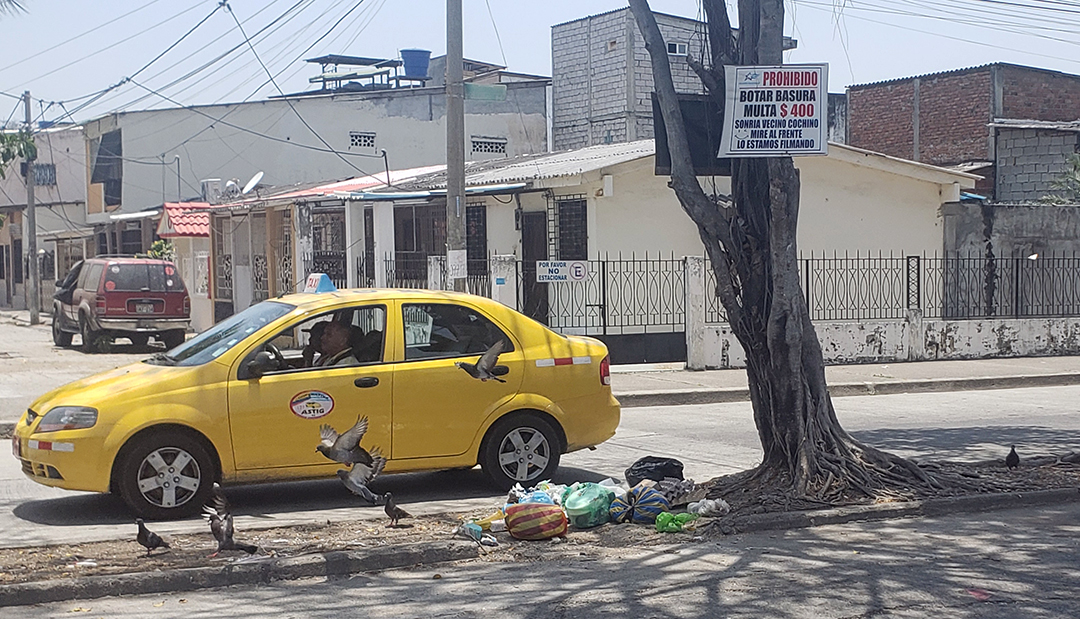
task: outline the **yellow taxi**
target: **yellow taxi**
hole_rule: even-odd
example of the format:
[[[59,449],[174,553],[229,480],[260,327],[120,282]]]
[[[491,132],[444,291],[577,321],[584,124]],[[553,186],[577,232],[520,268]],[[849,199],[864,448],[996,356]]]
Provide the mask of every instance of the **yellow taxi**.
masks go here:
[[[611,391],[607,348],[594,338],[560,335],[533,320],[490,299],[453,292],[373,289],[293,294],[258,303],[163,354],[68,384],[38,398],[17,423],[11,446],[26,475],[41,484],[74,490],[118,493],[136,514],[151,518],[183,517],[201,509],[215,480],[235,484],[333,477],[340,466],[317,452],[320,425],[327,424],[342,432],[366,415],[370,422],[361,444],[369,450],[377,446],[388,459],[386,473],[481,466],[499,486],[530,485],[553,475],[562,454],[600,444],[615,434],[621,410]],[[501,338],[504,347],[493,372],[499,379],[478,380],[454,363],[473,363]]]

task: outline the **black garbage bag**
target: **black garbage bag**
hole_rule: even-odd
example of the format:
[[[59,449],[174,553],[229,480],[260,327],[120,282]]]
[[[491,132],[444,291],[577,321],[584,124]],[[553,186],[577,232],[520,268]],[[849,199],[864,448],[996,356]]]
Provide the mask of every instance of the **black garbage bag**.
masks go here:
[[[638,460],[625,471],[625,476],[628,486],[632,488],[645,479],[660,481],[666,478],[674,478],[683,481],[683,464],[677,459],[653,456],[647,456]]]

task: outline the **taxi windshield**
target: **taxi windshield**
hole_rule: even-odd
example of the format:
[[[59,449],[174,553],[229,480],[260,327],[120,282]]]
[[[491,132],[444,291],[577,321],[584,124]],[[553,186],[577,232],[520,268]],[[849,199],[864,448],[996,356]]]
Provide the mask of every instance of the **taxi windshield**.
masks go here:
[[[228,318],[172,350],[151,357],[146,362],[159,365],[194,366],[205,364],[217,358],[248,337],[268,324],[294,310],[296,306],[278,301],[264,301]]]

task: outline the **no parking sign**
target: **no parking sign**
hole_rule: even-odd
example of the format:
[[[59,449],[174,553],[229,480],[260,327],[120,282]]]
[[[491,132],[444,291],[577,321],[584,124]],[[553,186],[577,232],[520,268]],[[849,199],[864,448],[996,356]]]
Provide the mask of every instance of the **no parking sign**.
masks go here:
[[[536,282],[577,282],[584,281],[588,275],[588,266],[587,261],[536,261]]]

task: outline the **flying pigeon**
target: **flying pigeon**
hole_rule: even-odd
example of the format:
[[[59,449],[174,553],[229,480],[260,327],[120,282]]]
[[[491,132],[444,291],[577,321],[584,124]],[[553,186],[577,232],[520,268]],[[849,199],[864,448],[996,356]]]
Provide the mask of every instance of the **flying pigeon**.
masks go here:
[[[507,382],[492,373],[497,363],[499,355],[503,352],[506,344],[506,340],[500,339],[491,346],[486,352],[481,355],[476,364],[472,364],[465,362],[455,362],[455,365],[466,372],[472,377],[485,382],[490,379],[503,383]]]
[[[344,464],[363,463],[368,466],[372,466],[374,461],[371,455],[363,448],[358,445],[369,428],[367,415],[359,418],[355,425],[340,436],[335,429],[325,424],[320,427],[320,442],[316,449],[329,459]]]
[[[373,494],[368,488],[368,484],[381,473],[385,465],[386,461],[378,448],[373,448],[370,457],[372,461],[371,464],[360,462],[355,463],[350,470],[341,469],[336,472],[338,476],[349,490],[373,505],[377,505],[381,503],[380,497]]]
[[[1014,469],[1019,466],[1020,458],[1016,452],[1014,444],[1010,450],[1009,454],[1005,457],[1005,464],[1008,469]]]
[[[152,550],[159,548],[170,548],[170,545],[160,536],[154,532],[149,530],[145,525],[143,519],[140,518],[135,521],[138,527],[137,542],[147,549],[147,556],[150,556]]]
[[[385,504],[384,510],[391,521],[391,526],[397,526],[400,519],[413,517],[409,513],[396,505],[393,500],[391,492],[388,492],[384,494]]]
[[[218,544],[217,550],[209,557],[216,557],[221,551],[230,550],[238,550],[253,554],[258,550],[257,546],[249,544],[235,542],[233,538],[234,532],[233,518],[223,494],[218,491],[209,503],[203,507],[203,515],[210,525],[211,531]]]

